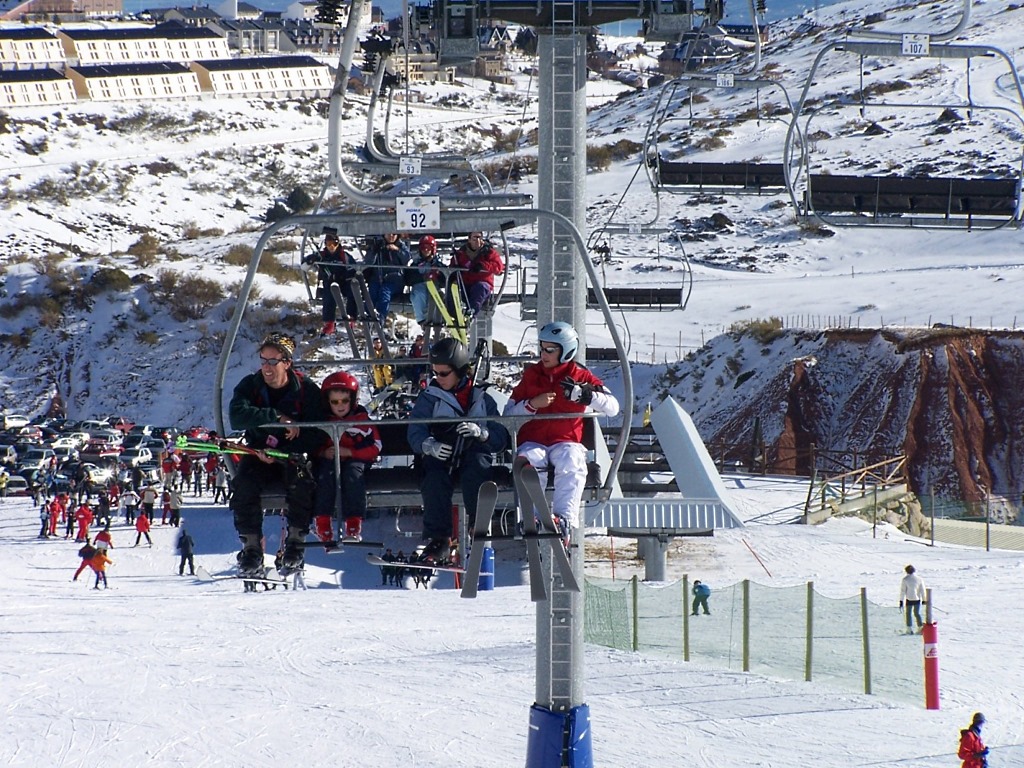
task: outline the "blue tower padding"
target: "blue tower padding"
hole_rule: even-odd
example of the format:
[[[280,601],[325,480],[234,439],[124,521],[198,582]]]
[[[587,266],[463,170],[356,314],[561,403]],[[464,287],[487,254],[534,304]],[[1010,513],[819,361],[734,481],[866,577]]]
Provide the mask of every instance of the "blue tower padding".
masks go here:
[[[495,580],[495,562],[494,549],[488,546],[484,548],[481,569],[481,574],[478,581],[478,591],[490,591],[494,590]]]
[[[589,706],[585,704],[574,707],[567,713],[556,713],[535,703],[531,708],[530,715],[526,768],[594,768],[591,737]]]

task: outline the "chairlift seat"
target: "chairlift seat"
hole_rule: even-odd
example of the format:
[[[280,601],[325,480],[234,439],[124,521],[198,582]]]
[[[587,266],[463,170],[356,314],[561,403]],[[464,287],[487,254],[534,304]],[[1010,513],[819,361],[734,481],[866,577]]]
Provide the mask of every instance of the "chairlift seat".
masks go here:
[[[786,180],[783,164],[743,162],[738,163],[669,161],[660,157],[652,159],[658,186],[669,191],[719,192],[725,194],[747,193],[752,194],[775,193],[786,189]]]
[[[1001,217],[1001,224],[1019,219],[1020,181],[1016,179],[964,179],[949,177],[932,177],[924,178],[811,174],[806,199],[808,210],[818,214],[855,214],[862,217],[913,215],[940,217],[945,220],[961,220],[967,227],[984,222],[975,221],[974,217]]]

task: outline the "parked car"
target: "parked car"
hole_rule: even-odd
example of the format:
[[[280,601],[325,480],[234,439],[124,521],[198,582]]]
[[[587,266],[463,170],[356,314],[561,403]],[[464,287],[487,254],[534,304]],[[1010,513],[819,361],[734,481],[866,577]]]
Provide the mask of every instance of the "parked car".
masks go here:
[[[201,426],[192,426],[187,430],[186,435],[189,438],[202,441],[205,441],[209,439],[209,430]]]
[[[91,463],[82,463],[82,468],[86,483],[92,488],[105,486],[114,476],[114,471],[112,467],[106,466],[101,467]]]
[[[50,442],[50,447],[56,451],[58,449],[77,449],[80,445],[79,441],[69,436],[61,436]]]
[[[18,453],[13,445],[0,445],[0,465],[7,465],[13,467],[17,462]]]
[[[26,496],[30,495],[30,487],[27,480],[23,477],[19,475],[9,475],[7,487],[7,496]]]
[[[59,466],[69,461],[74,461],[79,459],[79,450],[77,446],[57,445],[53,445],[52,448],[57,457],[58,465]]]
[[[19,458],[18,465],[19,473],[28,470],[46,469],[50,463],[56,456],[55,452],[49,448],[32,448]]]
[[[147,436],[153,434],[154,426],[147,424],[134,424],[128,432],[129,435],[142,435]]]
[[[8,430],[28,425],[31,421],[27,416],[19,414],[4,413],[0,415],[0,429]]]
[[[65,434],[64,436],[76,441],[78,447],[80,448],[88,443],[91,438],[88,432],[78,431],[73,431]]]
[[[154,459],[154,455],[150,449],[144,446],[123,450],[120,456],[119,461],[129,466],[136,466],[140,464],[152,463]]]
[[[79,423],[78,427],[79,431],[83,431],[89,433],[92,437],[94,432],[101,431],[106,431],[110,430],[110,425],[101,420],[84,420]]]

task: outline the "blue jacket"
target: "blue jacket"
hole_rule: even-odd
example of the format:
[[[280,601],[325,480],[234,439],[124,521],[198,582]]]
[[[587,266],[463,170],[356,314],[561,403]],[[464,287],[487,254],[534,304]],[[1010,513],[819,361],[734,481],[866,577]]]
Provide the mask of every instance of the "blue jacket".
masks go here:
[[[455,418],[465,416],[466,420],[484,424],[488,432],[488,438],[485,442],[468,441],[466,449],[472,451],[482,451],[493,454],[505,449],[509,444],[509,435],[506,428],[498,421],[484,420],[489,416],[498,416],[496,401],[480,387],[473,387],[468,410],[463,411],[453,392],[446,391],[432,382],[417,398],[409,417],[414,419],[435,418]],[[454,444],[457,438],[456,423],[448,422],[435,425],[421,423],[408,425],[407,441],[414,453],[422,453],[423,442],[430,436],[449,444]],[[465,376],[456,389],[461,389],[469,383]]]
[[[705,584],[701,583],[702,584],[696,585],[692,588],[692,595],[699,597],[709,597],[711,593],[710,587]]]

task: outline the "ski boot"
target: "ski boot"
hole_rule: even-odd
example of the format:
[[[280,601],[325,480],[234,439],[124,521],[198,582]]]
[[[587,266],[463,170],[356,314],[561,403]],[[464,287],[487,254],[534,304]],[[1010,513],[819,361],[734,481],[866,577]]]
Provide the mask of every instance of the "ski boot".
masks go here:
[[[418,554],[416,559],[419,562],[432,565],[444,565],[451,562],[455,547],[453,541],[448,537],[430,539]]]
[[[264,553],[260,541],[260,536],[256,534],[247,534],[239,536],[242,542],[242,549],[237,555],[238,572],[240,576],[264,577]]]
[[[362,528],[362,517],[349,517],[344,519],[344,531],[343,542],[362,542],[361,532]]]

